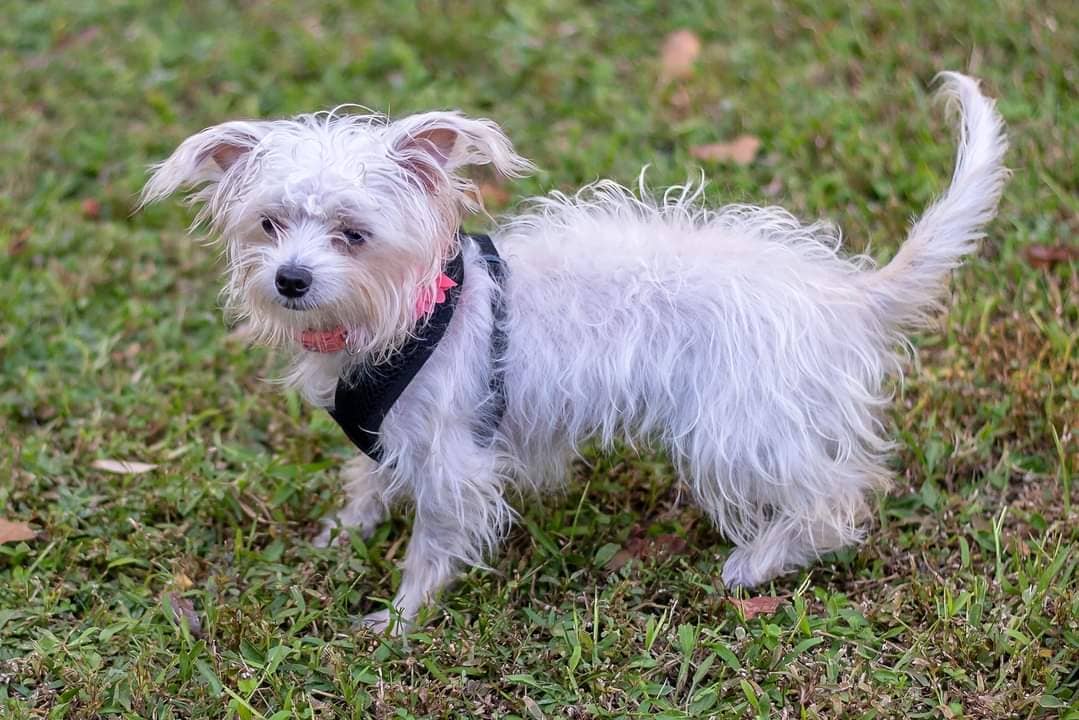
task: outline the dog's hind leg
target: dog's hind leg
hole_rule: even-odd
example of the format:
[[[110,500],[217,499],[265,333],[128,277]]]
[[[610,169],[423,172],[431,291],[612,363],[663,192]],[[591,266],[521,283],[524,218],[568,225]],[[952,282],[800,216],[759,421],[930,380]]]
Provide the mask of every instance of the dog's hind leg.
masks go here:
[[[779,519],[768,524],[757,537],[749,543],[736,547],[725,561],[722,572],[723,583],[730,589],[738,587],[754,587],[810,563],[826,552],[837,549],[844,544],[835,535],[826,540],[823,536],[830,531],[822,528],[815,532],[787,519]]]
[[[823,554],[860,542],[865,531],[859,526],[867,515],[866,505],[859,492],[843,498],[833,498],[830,503],[820,502],[819,512],[807,515],[803,509],[796,515],[777,512],[748,542],[741,544],[732,551],[723,566],[722,578],[727,588],[756,586],[815,561]]]
[[[340,474],[345,483],[344,488],[347,499],[345,506],[338,511],[327,516],[322,521],[322,531],[311,541],[318,547],[325,547],[330,544],[334,529],[339,529],[339,538],[347,538],[347,531],[355,529],[365,538],[369,537],[386,516],[387,510],[385,497],[386,483],[382,476],[375,470],[375,464],[365,455],[359,455],[345,464]]]

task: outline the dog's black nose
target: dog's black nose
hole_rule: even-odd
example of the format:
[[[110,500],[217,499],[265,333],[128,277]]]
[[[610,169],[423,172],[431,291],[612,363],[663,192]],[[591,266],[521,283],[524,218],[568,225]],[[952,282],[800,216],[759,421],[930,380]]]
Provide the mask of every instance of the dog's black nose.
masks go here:
[[[300,266],[294,265],[285,265],[278,269],[275,278],[276,288],[280,294],[288,298],[298,298],[307,293],[312,281],[312,275],[310,271]]]

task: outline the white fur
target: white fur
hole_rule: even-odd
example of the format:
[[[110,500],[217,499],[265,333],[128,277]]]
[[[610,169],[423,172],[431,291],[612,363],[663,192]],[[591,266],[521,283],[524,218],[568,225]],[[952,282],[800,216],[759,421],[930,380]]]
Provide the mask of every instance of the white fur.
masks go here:
[[[693,497],[737,547],[723,567],[727,585],[756,585],[861,539],[869,492],[886,487],[888,439],[879,413],[890,399],[882,383],[898,370],[907,331],[924,322],[940,301],[949,271],[972,251],[995,210],[1006,176],[1002,163],[1006,145],[1001,119],[970,77],[945,72],[943,93],[959,105],[961,140],[952,186],[918,221],[892,263],[878,271],[866,257],[842,257],[838,230],[824,223],[803,225],[783,209],[736,205],[708,211],[698,204],[700,188],[673,188],[657,199],[602,180],[569,197],[557,193],[532,201],[530,210],[496,230],[494,239],[509,268],[506,292],[508,347],[504,360],[507,409],[492,447],[478,446],[471,431],[489,390],[492,281],[474,247],[465,244],[466,280],[453,322],[435,353],[390,412],[383,425],[381,465],[362,458],[346,467],[348,504],[318,538],[327,543],[336,523],[370,532],[393,502],[407,500],[416,514],[395,608],[407,621],[465,566],[483,564],[515,517],[507,498],[513,488],[537,491],[563,483],[568,462],[586,441],[666,448]],[[488,163],[509,176],[529,169],[494,123],[432,112],[391,123],[380,117],[328,114],[275,122],[227,123],[187,139],[170,159],[158,166],[144,194],[151,201],[187,186],[229,251],[229,306],[250,318],[258,336],[293,353],[288,381],[319,406],[330,403],[338,377],[353,364],[386,356],[412,331],[416,292],[431,287],[445,258],[456,250],[453,231],[475,206],[474,189],[454,171],[466,164]],[[310,267],[315,280],[303,311],[283,308],[272,275],[286,261]],[[323,354],[303,351],[294,340],[302,329],[340,326],[349,329],[350,352]],[[361,248],[342,247],[342,227],[362,227],[370,239]],[[264,237],[259,218],[270,214],[284,227],[276,238]],[[368,619],[378,628],[391,621],[386,610]]]

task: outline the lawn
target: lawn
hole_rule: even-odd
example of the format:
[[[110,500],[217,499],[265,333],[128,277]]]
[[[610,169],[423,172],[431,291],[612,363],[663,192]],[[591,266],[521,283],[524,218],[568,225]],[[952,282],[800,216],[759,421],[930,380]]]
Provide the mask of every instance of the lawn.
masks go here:
[[[837,2],[395,2],[0,1],[0,519],[30,523],[37,537],[0,544],[0,718],[656,717],[909,718],[1079,717],[1079,493],[1071,485],[1076,464],[1079,183],[1079,3],[892,2],[851,10]],[[147,164],[165,157],[186,135],[226,118],[280,116],[353,102],[395,114],[447,106],[496,119],[542,171],[527,180],[484,188],[492,215],[510,209],[523,197],[608,176],[630,184],[646,162],[653,185],[680,183],[703,167],[711,180],[706,202],[778,203],[809,219],[826,216],[842,224],[849,248],[886,260],[901,242],[907,222],[947,183],[955,147],[950,129],[927,90],[935,71],[951,68],[981,76],[1010,126],[1012,179],[983,250],[955,274],[950,312],[934,330],[916,336],[917,353],[886,417],[897,443],[895,488],[882,502],[868,542],[755,592],[782,600],[774,611],[753,615],[759,601],[729,595],[718,578],[730,546],[684,501],[663,456],[588,456],[563,495],[521,504],[522,518],[491,570],[471,572],[436,604],[407,640],[376,638],[355,623],[394,591],[410,522],[402,514],[352,546],[318,550],[308,542],[318,519],[341,500],[335,473],[352,449],[330,418],[264,381],[278,371],[273,356],[232,334],[218,307],[222,268],[217,249],[184,232],[192,213],[175,202],[132,213]],[[748,164],[696,160],[690,149],[745,134],[760,139],[760,152]],[[696,33],[702,47],[687,73],[664,78],[663,39],[678,29]],[[101,460],[139,461],[157,466],[139,474],[111,473]]]

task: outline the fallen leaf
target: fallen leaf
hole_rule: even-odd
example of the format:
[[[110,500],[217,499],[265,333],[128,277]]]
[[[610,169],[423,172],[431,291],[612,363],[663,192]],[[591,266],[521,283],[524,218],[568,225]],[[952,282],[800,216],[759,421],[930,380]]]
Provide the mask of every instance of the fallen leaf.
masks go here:
[[[194,609],[193,603],[190,599],[184,598],[176,593],[168,593],[168,600],[171,607],[174,620],[179,623],[184,623],[193,637],[202,637],[202,628],[201,621]]]
[[[91,220],[96,220],[100,218],[101,212],[101,203],[97,200],[93,198],[85,198],[81,204],[81,211],[84,218]]]
[[[510,199],[510,193],[504,188],[496,183],[485,182],[480,184],[479,189],[483,200],[497,206],[503,206],[507,204]]]
[[[173,577],[174,584],[179,590],[184,591],[190,589],[194,584],[192,580],[183,572],[179,572]]]
[[[46,403],[42,403],[34,408],[33,416],[40,422],[45,422],[56,416],[57,412],[55,407]]]
[[[1079,247],[1036,245],[1029,245],[1024,248],[1024,254],[1027,261],[1034,268],[1049,269],[1061,262],[1068,262],[1079,257]]]
[[[524,704],[530,715],[535,720],[546,720],[546,717],[542,710],[536,701],[526,695],[524,698]]]
[[[727,598],[729,602],[741,611],[741,613],[746,620],[750,620],[762,614],[771,615],[787,600],[785,596],[758,596],[744,599],[732,597]]]
[[[36,533],[28,524],[21,522],[11,522],[0,518],[0,543],[13,542],[18,542],[32,540],[36,537]]]
[[[662,47],[660,63],[661,63],[660,76],[662,82],[668,83],[674,80],[688,77],[692,72],[694,64],[701,51],[701,42],[698,36],[692,31],[683,29],[670,33],[666,38]]]
[[[645,542],[643,538],[638,537],[634,538],[632,536],[626,543],[623,548],[613,555],[606,565],[607,570],[613,572],[618,570],[627,564],[630,560],[642,557],[643,553],[642,551]]]
[[[108,459],[97,459],[92,464],[93,468],[107,472],[118,474],[140,474],[155,469],[158,465],[134,461],[124,461]]]
[[[101,30],[100,26],[90,26],[74,34],[67,34],[60,37],[50,50],[31,56],[25,63],[26,69],[40,69],[45,67],[65,50],[83,46],[91,42],[100,35]]]
[[[654,543],[654,547],[660,554],[668,556],[676,554],[684,551],[687,545],[686,541],[677,535],[673,534],[664,534],[655,538]]]
[[[644,537],[641,528],[635,528],[621,550],[611,557],[606,565],[607,571],[616,571],[625,565],[631,560],[661,559],[684,551],[687,543],[679,536],[672,534],[666,534],[651,538]]]
[[[781,176],[777,174],[762,190],[763,194],[769,197],[774,197],[780,194],[783,190],[783,184]]]
[[[300,21],[300,25],[306,30],[311,37],[317,41],[323,41],[326,35],[326,31],[318,15],[310,15],[305,17]]]
[[[83,45],[90,42],[98,37],[101,32],[100,26],[93,25],[85,28],[74,34],[67,34],[61,37],[54,45],[54,50],[61,50],[70,48],[70,47]]]
[[[14,257],[23,253],[28,246],[28,242],[31,232],[29,228],[25,228],[12,238],[8,245],[7,252],[10,257]]]
[[[714,143],[690,147],[690,155],[698,160],[720,162],[732,162],[738,165],[743,166],[750,164],[755,158],[761,146],[760,139],[751,135],[742,135],[727,143]]]
[[[669,101],[670,105],[675,109],[681,111],[687,110],[690,106],[692,101],[692,97],[686,87],[682,86],[676,89],[671,95]]]

